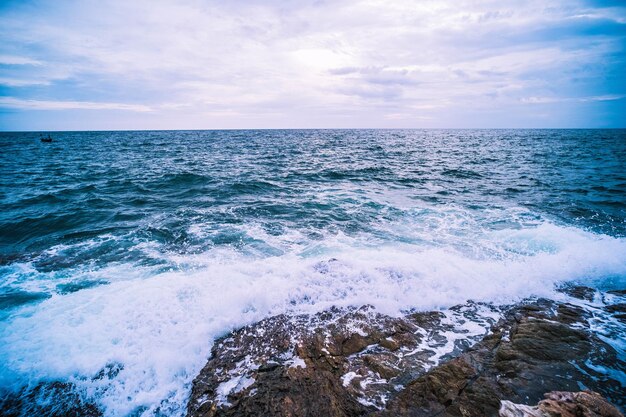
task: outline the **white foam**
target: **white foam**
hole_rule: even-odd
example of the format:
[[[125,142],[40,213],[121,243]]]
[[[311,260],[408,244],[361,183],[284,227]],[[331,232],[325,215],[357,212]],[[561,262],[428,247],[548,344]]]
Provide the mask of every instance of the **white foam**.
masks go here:
[[[216,389],[216,401],[218,405],[223,405],[227,406],[231,404],[227,400],[228,395],[241,392],[255,383],[255,379],[244,375],[239,375],[237,376],[233,376],[233,378],[218,385]]]
[[[320,255],[299,256],[302,251],[286,251],[283,255],[263,258],[246,256],[222,249],[193,257],[194,268],[187,272],[175,271],[148,275],[134,272],[130,265],[110,265],[104,275],[111,284],[55,296],[36,305],[16,310],[11,318],[1,324],[0,383],[18,385],[44,377],[73,380],[95,395],[108,416],[123,416],[142,406],[147,406],[146,416],[159,407],[172,415],[183,415],[191,382],[209,357],[212,341],[230,330],[270,315],[286,312],[316,312],[332,306],[372,304],[381,312],[395,314],[410,308],[427,309],[446,307],[470,300],[504,303],[532,295],[551,296],[556,283],[573,280],[624,285],[626,275],[626,240],[546,223],[532,228],[499,230],[464,239],[476,245],[428,245],[408,244],[382,245],[370,248],[337,239]],[[89,379],[109,363],[123,364],[123,369],[114,379]],[[321,269],[315,266],[331,257],[338,258]]]
[[[353,379],[358,376],[355,372],[351,371],[341,376],[342,384],[344,387],[348,387]]]
[[[289,365],[290,368],[306,368],[306,363],[303,359],[296,355],[292,353],[287,353],[282,355],[281,359],[285,360],[284,361],[283,364],[285,365]]]

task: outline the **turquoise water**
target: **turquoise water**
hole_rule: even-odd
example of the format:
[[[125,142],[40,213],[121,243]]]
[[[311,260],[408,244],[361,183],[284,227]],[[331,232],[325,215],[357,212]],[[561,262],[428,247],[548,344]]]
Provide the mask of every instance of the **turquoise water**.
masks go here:
[[[266,130],[236,131],[75,132],[55,133],[53,143],[41,143],[36,133],[0,133],[0,385],[10,391],[41,380],[74,381],[110,415],[127,415],[138,410],[150,415],[159,408],[174,416],[183,412],[190,383],[210,353],[211,341],[233,328],[279,313],[315,312],[328,307],[369,304],[390,315],[413,309],[445,308],[469,299],[506,304],[531,296],[556,297],[554,287],[573,281],[603,289],[626,288],[626,130]],[[90,379],[109,364],[121,364],[123,369],[112,379]]]

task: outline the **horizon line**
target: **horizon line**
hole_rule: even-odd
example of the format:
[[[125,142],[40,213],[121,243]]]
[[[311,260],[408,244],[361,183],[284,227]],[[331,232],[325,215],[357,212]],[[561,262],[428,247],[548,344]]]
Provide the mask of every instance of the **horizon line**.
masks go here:
[[[5,133],[70,133],[93,132],[174,132],[197,131],[273,131],[288,130],[292,131],[313,130],[625,130],[626,126],[622,127],[448,127],[426,127],[394,128],[372,127],[362,127],[340,128],[331,127],[317,128],[219,128],[195,129],[96,129],[90,130],[86,129],[74,130],[0,130],[0,134]]]

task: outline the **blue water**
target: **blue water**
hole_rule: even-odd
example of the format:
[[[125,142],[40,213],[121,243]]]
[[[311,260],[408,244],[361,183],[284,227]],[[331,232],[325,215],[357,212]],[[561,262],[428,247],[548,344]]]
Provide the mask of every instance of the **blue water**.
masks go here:
[[[173,415],[183,413],[190,382],[209,356],[212,340],[231,329],[276,313],[317,311],[335,305],[371,304],[389,315],[412,309],[445,308],[470,299],[505,304],[531,296],[555,296],[554,288],[571,281],[603,289],[626,288],[626,130],[263,130],[262,131],[56,132],[52,143],[41,143],[37,133],[0,133],[0,364],[0,386],[14,390],[40,380],[74,381],[110,415],[125,415],[138,410],[149,416],[159,407]],[[113,379],[89,379],[111,363],[124,367]]]

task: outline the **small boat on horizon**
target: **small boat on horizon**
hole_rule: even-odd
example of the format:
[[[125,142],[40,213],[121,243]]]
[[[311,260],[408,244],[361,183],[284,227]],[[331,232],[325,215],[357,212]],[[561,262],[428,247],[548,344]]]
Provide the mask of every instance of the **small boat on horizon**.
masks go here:
[[[41,136],[40,139],[41,142],[46,143],[50,143],[54,140],[53,139],[49,133],[46,137]]]

